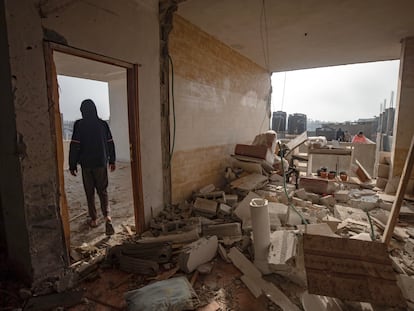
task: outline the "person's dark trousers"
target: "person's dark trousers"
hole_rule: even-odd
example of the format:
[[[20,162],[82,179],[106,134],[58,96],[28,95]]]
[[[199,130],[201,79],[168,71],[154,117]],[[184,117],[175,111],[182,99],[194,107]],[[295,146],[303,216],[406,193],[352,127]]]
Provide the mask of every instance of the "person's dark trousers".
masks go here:
[[[95,188],[99,197],[102,213],[104,217],[108,216],[110,211],[108,201],[107,186],[108,188],[108,175],[106,167],[99,167],[97,168],[82,168],[82,176],[84,188],[86,195],[88,207],[89,215],[93,221],[97,219],[97,214],[95,204]]]

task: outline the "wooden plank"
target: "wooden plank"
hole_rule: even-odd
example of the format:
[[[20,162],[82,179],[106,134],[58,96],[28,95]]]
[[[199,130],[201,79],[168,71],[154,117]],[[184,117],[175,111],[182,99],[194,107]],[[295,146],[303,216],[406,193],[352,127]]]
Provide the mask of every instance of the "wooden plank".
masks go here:
[[[405,192],[410,178],[414,163],[414,135],[412,138],[410,147],[400,181],[397,191],[395,200],[392,207],[391,213],[389,218],[381,241],[387,245],[389,244],[397,222]]]
[[[405,306],[405,301],[396,282],[396,277],[388,254],[386,245],[382,243],[316,235],[304,234],[304,250],[305,266],[308,284],[309,293],[314,294],[339,298],[347,300],[356,301],[371,302],[382,305],[397,306]]]
[[[65,239],[66,252],[65,257],[67,263],[69,264],[70,258],[69,254],[70,252],[70,229],[69,212],[68,208],[64,182],[64,163],[63,140],[60,108],[59,105],[59,97],[56,67],[53,58],[53,51],[50,45],[46,41],[43,45],[44,50],[45,64],[46,68],[47,88],[49,107],[49,111],[51,123],[52,135],[55,141],[56,153],[57,173],[59,192],[59,206],[62,223],[64,239]]]

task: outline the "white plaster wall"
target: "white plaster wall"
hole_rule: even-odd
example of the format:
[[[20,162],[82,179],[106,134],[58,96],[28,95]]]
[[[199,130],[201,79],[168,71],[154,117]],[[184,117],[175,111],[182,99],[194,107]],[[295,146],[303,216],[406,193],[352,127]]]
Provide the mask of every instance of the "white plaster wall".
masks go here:
[[[234,92],[228,88],[221,89],[193,81],[188,80],[180,76],[176,75],[174,80],[176,99],[176,136],[175,151],[194,149],[209,146],[243,143],[252,143],[256,135],[268,130],[268,116],[266,112],[266,102],[253,90],[249,91],[243,94]]]
[[[52,2],[45,7],[47,18],[42,19],[42,23],[46,28],[51,29],[64,37],[71,46],[133,63],[137,63],[142,65],[139,70],[139,102],[141,142],[140,146],[142,167],[143,193],[146,221],[149,221],[151,208],[160,209],[163,204],[161,194],[163,190],[162,173],[161,142],[159,71],[159,41],[158,0],[139,1],[127,0],[104,0],[72,1],[68,5],[68,1],[57,0]]]
[[[126,71],[123,78],[115,80],[111,80],[108,82],[110,115],[110,126],[116,149],[116,155],[117,161],[128,162],[130,161],[129,141],[128,114],[127,98]]]

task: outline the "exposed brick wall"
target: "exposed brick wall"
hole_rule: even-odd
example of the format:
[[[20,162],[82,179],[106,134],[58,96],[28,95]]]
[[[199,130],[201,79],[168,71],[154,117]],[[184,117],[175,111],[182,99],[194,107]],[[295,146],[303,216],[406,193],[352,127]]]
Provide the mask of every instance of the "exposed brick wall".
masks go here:
[[[190,196],[192,192],[207,184],[213,183],[218,187],[223,181],[224,169],[228,163],[229,157],[237,143],[251,143],[257,134],[268,129],[269,120],[268,105],[268,99],[270,87],[270,75],[262,68],[248,59],[179,16],[175,14],[173,28],[169,40],[169,49],[174,65],[174,86],[176,118],[175,152],[172,161],[172,201],[176,203]],[[171,126],[175,120],[171,120]]]

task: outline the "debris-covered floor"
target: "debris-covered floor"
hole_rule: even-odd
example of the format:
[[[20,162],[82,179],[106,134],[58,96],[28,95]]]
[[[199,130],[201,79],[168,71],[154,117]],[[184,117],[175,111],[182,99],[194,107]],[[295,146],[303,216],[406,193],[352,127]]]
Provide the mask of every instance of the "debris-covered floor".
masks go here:
[[[231,166],[225,172],[226,184],[219,188],[214,185],[207,185],[193,194],[192,198],[177,205],[169,206],[150,222],[148,230],[140,235],[134,235],[125,227],[118,227],[115,237],[101,239],[97,244],[78,248],[78,255],[84,259],[73,264],[70,272],[47,291],[36,289],[20,289],[14,307],[25,306],[29,310],[45,310],[59,306],[77,310],[205,310],[404,310],[413,309],[414,297],[414,203],[408,199],[403,201],[398,221],[389,244],[380,243],[395,197],[389,189],[385,192],[369,177],[347,172],[348,177],[299,176],[297,190],[294,169],[285,181],[282,172],[293,168],[275,155],[275,138],[265,134],[254,141],[262,146],[255,150],[255,144],[237,148]],[[252,151],[255,156],[247,154]]]

